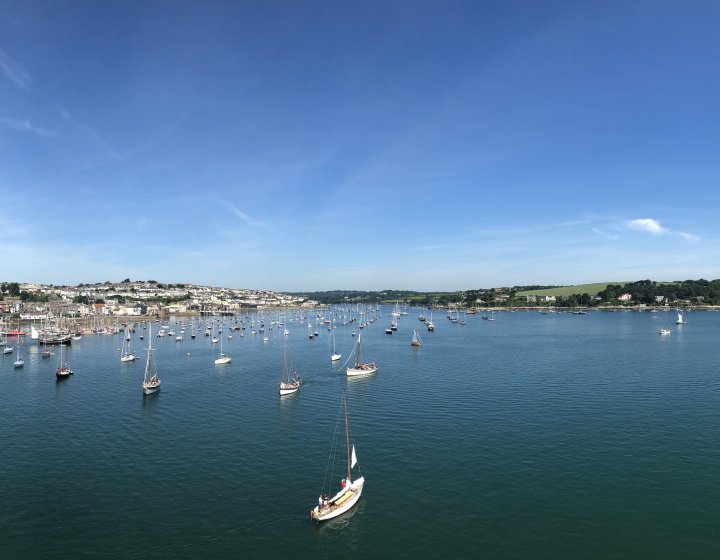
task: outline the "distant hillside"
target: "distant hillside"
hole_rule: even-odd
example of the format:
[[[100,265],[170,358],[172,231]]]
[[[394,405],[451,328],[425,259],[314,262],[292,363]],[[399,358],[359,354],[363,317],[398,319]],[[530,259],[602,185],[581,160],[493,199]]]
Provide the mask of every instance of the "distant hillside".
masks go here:
[[[558,287],[546,289],[521,291],[516,293],[516,297],[523,297],[528,295],[549,296],[560,296],[567,297],[575,294],[580,295],[586,293],[593,297],[611,285],[617,285],[624,286],[626,282],[605,282],[603,283],[598,283],[578,285]]]

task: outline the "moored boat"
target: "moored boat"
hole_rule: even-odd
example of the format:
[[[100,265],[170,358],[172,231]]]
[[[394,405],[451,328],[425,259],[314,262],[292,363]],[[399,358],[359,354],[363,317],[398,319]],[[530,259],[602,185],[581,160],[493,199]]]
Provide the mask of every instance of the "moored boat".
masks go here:
[[[42,345],[69,345],[73,339],[73,333],[44,333],[40,332],[38,339],[38,343]]]
[[[218,356],[214,361],[214,365],[219,365],[231,363],[231,357],[223,352],[222,343],[222,338],[220,338],[220,352]]]
[[[24,360],[22,356],[20,354],[20,346],[18,343],[17,348],[17,354],[16,359],[14,362],[14,367],[17,368],[22,368],[24,365]]]
[[[411,346],[416,347],[420,347],[422,343],[418,332],[415,328],[413,332],[413,337],[411,341]]]
[[[291,362],[291,370],[286,380],[286,364],[285,353],[283,353],[281,380],[279,387],[279,394],[282,396],[291,394],[297,392],[300,386],[301,382],[294,367],[294,355]]]
[[[356,362],[354,367],[348,367],[346,371],[346,376],[359,376],[373,374],[378,370],[376,362],[363,363],[361,355],[361,335],[359,335],[357,340],[356,357]]]
[[[69,364],[63,361],[63,345],[61,345],[60,350],[59,365],[55,372],[56,379],[63,379],[68,377],[74,373]]]
[[[343,403],[345,423],[345,445],[347,460],[347,476],[341,480],[341,488],[331,499],[323,492],[319,495],[318,504],[310,513],[310,518],[316,522],[325,521],[336,517],[350,510],[358,501],[363,491],[365,479],[361,476],[353,481],[351,477],[351,471],[357,464],[357,458],[354,445],[350,446],[350,438],[346,398],[343,393]],[[332,449],[336,450],[338,446],[334,444]]]
[[[153,359],[151,327],[150,328],[148,340],[149,340],[149,345],[147,349],[147,358],[142,387],[143,395],[150,395],[160,391],[161,382],[157,374],[157,371]]]

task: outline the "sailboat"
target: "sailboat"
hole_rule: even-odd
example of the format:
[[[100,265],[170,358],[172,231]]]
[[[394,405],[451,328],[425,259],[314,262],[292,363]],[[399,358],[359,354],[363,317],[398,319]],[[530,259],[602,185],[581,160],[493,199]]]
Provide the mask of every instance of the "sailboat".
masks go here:
[[[677,312],[677,318],[676,323],[677,325],[681,325],[685,324],[683,314],[679,309]]]
[[[300,386],[300,380],[294,367],[294,355],[291,362],[291,369],[286,382],[286,364],[285,353],[283,353],[281,380],[279,387],[279,394],[282,396],[291,394],[296,392]]]
[[[136,356],[131,352],[130,347],[130,343],[129,330],[128,335],[123,342],[123,344],[120,361],[123,362],[130,362],[135,360]]]
[[[417,329],[414,329],[411,344],[414,347],[420,347],[422,343],[418,332]]]
[[[20,345],[18,342],[17,346],[17,350],[16,359],[14,362],[14,367],[17,368],[22,368],[24,365],[24,360],[22,356],[20,354]]]
[[[60,355],[58,368],[56,369],[55,374],[57,379],[63,379],[68,377],[74,373],[68,364],[63,362],[63,355],[64,345],[60,343]]]
[[[354,367],[348,367],[346,371],[347,376],[356,376],[374,374],[378,369],[375,362],[367,363],[362,363],[361,358],[361,333],[357,338],[356,362]]]
[[[337,353],[335,345],[335,329],[333,324],[331,331],[332,344],[333,348],[332,347],[333,352],[331,356],[331,362],[334,362],[340,360],[342,356],[341,354]]]
[[[362,476],[353,481],[351,477],[351,470],[357,465],[357,459],[354,444],[351,448],[350,442],[346,396],[343,393],[343,401],[345,424],[345,446],[347,458],[347,477],[341,480],[341,489],[332,498],[328,498],[323,492],[319,497],[318,504],[310,513],[311,520],[318,522],[328,520],[338,516],[350,510],[358,501],[362,492],[365,480]]]
[[[158,377],[156,368],[153,359],[152,339],[151,330],[151,325],[148,338],[149,340],[149,345],[147,349],[147,358],[142,389],[144,395],[149,395],[158,392],[160,389],[161,382]]]
[[[431,310],[430,319],[426,321],[426,326],[428,331],[431,332],[435,331],[435,326],[432,320],[432,312]]]
[[[224,353],[223,354],[222,345],[222,338],[221,336],[219,340],[220,344],[220,353],[218,357],[214,360],[214,364],[216,365],[227,364],[231,362],[231,357]]]
[[[661,328],[660,332],[659,330],[660,335],[669,335],[671,332],[668,326],[664,328]]]

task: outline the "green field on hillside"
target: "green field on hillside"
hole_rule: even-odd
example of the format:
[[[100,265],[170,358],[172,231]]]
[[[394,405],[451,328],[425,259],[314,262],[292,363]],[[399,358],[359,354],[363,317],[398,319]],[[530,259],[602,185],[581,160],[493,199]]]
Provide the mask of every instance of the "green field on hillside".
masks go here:
[[[578,285],[546,289],[517,292],[516,297],[522,297],[527,295],[550,296],[569,296],[575,294],[579,295],[586,293],[592,296],[603,290],[609,285],[624,285],[626,282],[606,282],[602,283],[598,283]]]

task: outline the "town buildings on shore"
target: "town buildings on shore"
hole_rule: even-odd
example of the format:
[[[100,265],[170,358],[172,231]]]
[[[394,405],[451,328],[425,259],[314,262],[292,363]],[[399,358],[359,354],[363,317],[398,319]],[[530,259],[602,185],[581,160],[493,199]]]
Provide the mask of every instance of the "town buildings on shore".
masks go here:
[[[83,284],[76,286],[60,286],[24,283],[18,284],[20,294],[4,292],[0,301],[0,314],[20,316],[21,320],[37,320],[61,313],[66,316],[81,317],[104,315],[135,317],[169,314],[236,313],[243,310],[285,307],[315,306],[317,302],[295,296],[270,291],[216,287],[188,284],[164,284],[152,281],[126,281],[117,283]]]

